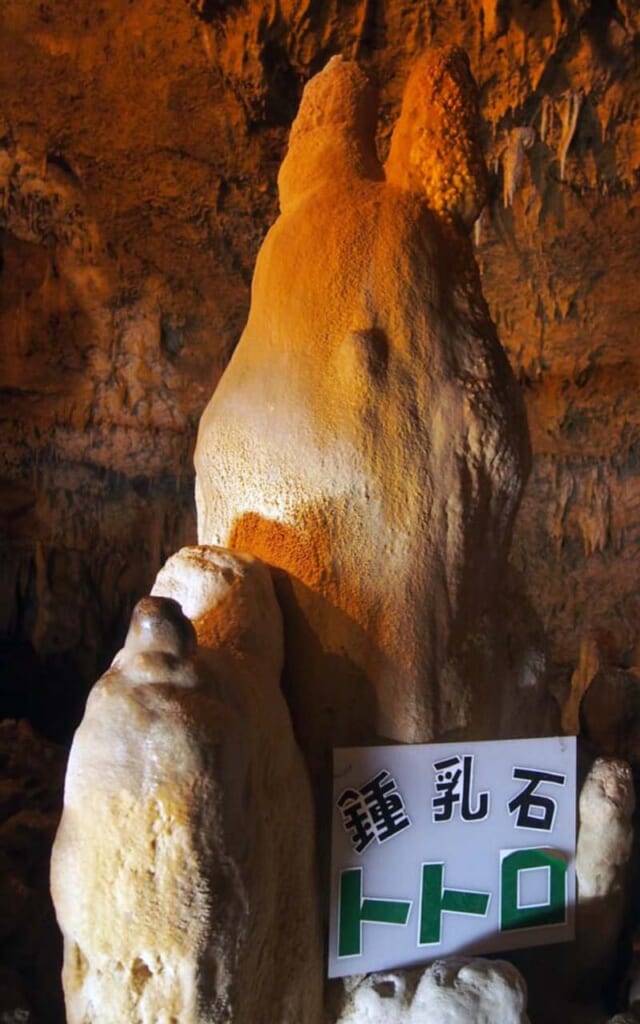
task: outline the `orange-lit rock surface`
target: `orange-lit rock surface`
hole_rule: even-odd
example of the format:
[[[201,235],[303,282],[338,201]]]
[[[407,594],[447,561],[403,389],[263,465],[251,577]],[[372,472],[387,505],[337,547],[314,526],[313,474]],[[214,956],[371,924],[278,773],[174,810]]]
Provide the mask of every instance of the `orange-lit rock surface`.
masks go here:
[[[7,0],[0,12],[0,221],[3,270],[0,279],[3,566],[0,609],[11,711],[20,714],[33,702],[49,722],[68,698],[70,674],[76,669],[78,691],[109,662],[134,599],[146,590],[166,555],[195,536],[191,459],[197,420],[239,336],[248,310],[250,277],[258,247],[276,212],[276,175],[303,84],[334,52],[357,58],[381,87],[378,151],[384,160],[408,72],[423,49],[448,42],[464,45],[480,88],[482,136],[492,178],[490,202],[475,236],[485,295],[525,394],[534,450],[533,468],[516,528],[513,559],[550,640],[559,682],[566,684],[577,661],[581,636],[597,630],[614,664],[631,664],[637,635],[636,552],[640,502],[636,267],[639,253],[637,175],[639,168],[637,41],[640,25],[635,4],[484,2],[373,5],[357,0],[328,5],[185,2],[111,0],[107,5]]]
[[[269,5],[240,0],[110,0],[106,3],[6,0],[0,6],[0,566],[1,708],[67,735],[90,684],[122,643],[130,609],[170,552],[195,539],[192,454],[197,422],[245,324],[255,255],[277,211],[276,178],[304,83],[336,52],[358,60],[380,87],[377,151],[385,162],[406,79],[419,54],[433,45],[463,45],[480,88],[481,133],[490,173],[490,201],[473,235],[485,296],[524,393],[533,445],[533,466],[515,528],[512,560],[538,617],[534,670],[544,667],[543,627],[551,644],[547,656],[563,699],[587,640],[602,665],[625,669],[637,664],[638,619],[637,556],[640,520],[640,442],[637,267],[640,253],[637,178],[640,165],[638,46],[640,16],[633,0],[554,0],[536,4],[527,0],[426,0],[421,3],[289,0]],[[41,970],[24,953],[25,979]]]
[[[513,560],[551,642],[550,656],[560,683],[568,685],[583,637],[595,630],[614,665],[632,664],[638,617],[636,556],[640,505],[637,320],[638,202],[635,186],[640,165],[637,5],[572,0],[534,5],[524,0],[369,4],[363,0],[345,0],[332,5],[187,2],[109,0],[106,4],[6,0],[0,12],[0,221],[1,228],[0,325],[2,574],[0,612],[9,712],[40,714],[40,725],[71,709],[121,641],[128,612],[168,553],[195,537],[191,456],[198,419],[243,329],[256,250],[276,212],[276,175],[304,82],[335,52],[357,58],[381,87],[378,152],[384,161],[407,76],[418,55],[433,44],[456,43],[465,47],[480,90],[482,137],[491,175],[491,200],[474,235],[485,295],[525,395],[535,458],[515,533]],[[78,689],[68,697],[74,670]]]
[[[279,177],[282,214],[268,233],[257,260],[247,327],[201,421],[195,458],[199,540],[251,552],[281,571],[279,594],[285,617],[287,694],[300,740],[325,786],[330,778],[330,748],[383,738],[420,743],[465,728],[478,738],[498,732],[502,699],[513,681],[496,669],[492,631],[513,519],[528,467],[528,438],[521,397],[484,304],[467,230],[481,204],[486,178],[480,147],[467,131],[475,109],[474,87],[464,52],[439,49],[416,64],[392,142],[386,182],[374,152],[375,104],[368,81],[355,63],[335,58],[306,87]],[[434,146],[420,145],[433,121]],[[441,124],[439,107],[450,110],[448,124]]]

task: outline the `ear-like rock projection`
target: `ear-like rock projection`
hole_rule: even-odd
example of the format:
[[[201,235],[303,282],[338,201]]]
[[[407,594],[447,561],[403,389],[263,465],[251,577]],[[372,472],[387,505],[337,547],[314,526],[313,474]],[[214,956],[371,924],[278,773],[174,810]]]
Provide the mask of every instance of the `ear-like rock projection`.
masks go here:
[[[282,623],[268,570],[251,559],[210,548],[193,548],[175,554],[158,576],[154,595],[137,603],[124,648],[90,694],[85,716],[75,736],[68,765],[63,814],[52,857],[51,890],[64,941],[63,979],[68,1024],[321,1024],[323,956],[319,937],[312,803],[304,762],[294,742],[289,714],[279,688],[282,659]],[[183,614],[175,597],[183,599],[197,630]]]
[[[336,57],[306,86],[279,177],[281,215],[268,233],[257,259],[248,322],[230,363],[201,420],[196,455],[199,540],[250,552],[274,567],[285,620],[286,689],[299,737],[316,775],[329,779],[329,747],[375,741],[378,736],[410,743],[463,734],[480,738],[496,733],[501,688],[509,683],[494,667],[495,601],[508,549],[513,520],[529,464],[528,434],[522,401],[482,295],[468,231],[486,199],[487,175],[477,134],[478,115],[475,88],[464,53],[450,48],[424,56],[411,75],[384,171],[375,149],[376,104],[368,81],[356,65]]]

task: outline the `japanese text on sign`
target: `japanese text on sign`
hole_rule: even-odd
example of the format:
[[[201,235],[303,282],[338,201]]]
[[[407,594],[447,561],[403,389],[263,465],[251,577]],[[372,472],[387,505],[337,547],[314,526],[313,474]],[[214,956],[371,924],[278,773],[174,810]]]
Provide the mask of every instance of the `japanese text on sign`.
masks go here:
[[[575,827],[575,739],[561,738],[474,743],[343,749],[334,752],[333,850],[329,974],[333,977],[413,964],[461,951],[483,953],[573,938]]]

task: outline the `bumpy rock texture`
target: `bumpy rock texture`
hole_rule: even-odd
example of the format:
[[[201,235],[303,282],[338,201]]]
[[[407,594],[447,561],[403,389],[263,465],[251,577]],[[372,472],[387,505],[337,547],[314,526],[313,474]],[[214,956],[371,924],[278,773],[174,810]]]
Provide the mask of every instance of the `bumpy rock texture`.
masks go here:
[[[92,692],[73,744],[67,772],[63,815],[53,850],[51,881],[57,916],[64,938],[63,980],[68,1024],[155,1024],[159,1022],[235,1024],[317,1024],[321,1021],[322,953],[319,943],[313,824],[309,786],[279,686],[282,657],[281,620],[267,569],[253,562],[211,549],[187,549],[172,558],[158,578],[157,595],[137,604],[124,648]],[[188,591],[198,636],[173,596]]]
[[[503,695],[513,684],[507,672],[497,672],[493,646],[497,594],[504,569],[513,518],[528,465],[528,437],[521,398],[484,303],[466,229],[482,205],[487,182],[482,153],[471,127],[477,117],[475,90],[463,52],[445,48],[422,58],[412,75],[392,142],[386,182],[375,154],[375,101],[368,81],[354,63],[335,58],[306,87],[279,177],[282,214],[267,235],[257,260],[247,327],[201,421],[195,458],[199,539],[254,553],[281,573],[279,591],[285,617],[287,692],[297,731],[319,777],[330,780],[330,748],[383,738],[420,743],[466,727],[478,738],[498,734]]]
[[[580,824],[576,856],[578,903],[576,915],[576,958],[579,986],[592,992],[601,991],[614,962],[617,944],[627,904],[626,884],[633,839],[632,817],[635,809],[635,795],[631,768],[626,762],[610,758],[597,758],[590,770],[581,790],[579,802]]]
[[[335,53],[357,58],[381,86],[378,152],[385,160],[406,77],[420,53],[435,44],[463,44],[480,87],[483,140],[491,173],[491,202],[474,234],[485,294],[525,396],[535,455],[516,528],[512,559],[540,620],[531,658],[513,649],[513,663],[525,683],[549,661],[563,699],[584,636],[593,637],[607,665],[624,668],[638,663],[637,547],[640,488],[637,319],[639,121],[638,10],[632,0],[555,0],[540,5],[523,0],[427,0],[416,4],[341,0],[328,4],[286,0],[273,6],[213,0],[113,0],[97,5],[85,0],[6,0],[0,7],[0,386],[2,463],[0,467],[0,606],[2,710],[67,734],[89,683],[106,667],[123,637],[131,607],[169,553],[195,538],[191,457],[197,421],[246,321],[250,280],[258,246],[277,213],[276,176],[304,82]],[[550,651],[540,641],[542,625],[549,630]]]
[[[276,212],[276,176],[303,84],[334,52],[357,58],[381,86],[378,150],[384,160],[408,73],[423,50],[446,42],[464,45],[480,88],[483,140],[491,173],[491,201],[475,235],[487,302],[525,392],[535,458],[515,536],[514,562],[551,640],[550,660],[561,691],[576,664],[581,634],[596,630],[614,665],[629,665],[639,627],[635,558],[640,502],[637,321],[638,193],[633,187],[640,165],[637,53],[640,20],[635,3],[426,0],[417,4],[338,0],[334,3],[224,4],[210,0],[111,0],[106,4],[6,0],[0,11],[0,222],[3,272],[0,277],[2,428],[1,506],[5,567],[0,583],[0,614],[10,714],[30,713],[49,725],[63,703],[79,707],[68,686],[74,672],[78,689],[105,668],[123,635],[130,609],[169,553],[195,538],[190,460],[197,420],[242,330],[256,251]]]
[[[530,1024],[526,1013],[527,991],[523,978],[512,965],[504,961],[476,958],[452,957],[435,963],[420,975],[416,971],[370,975],[354,987],[338,1024],[498,1024]]]

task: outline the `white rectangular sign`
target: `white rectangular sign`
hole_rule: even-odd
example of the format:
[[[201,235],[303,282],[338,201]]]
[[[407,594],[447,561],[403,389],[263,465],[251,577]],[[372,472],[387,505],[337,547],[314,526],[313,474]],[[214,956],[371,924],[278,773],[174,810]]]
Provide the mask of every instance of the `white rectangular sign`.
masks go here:
[[[576,811],[575,737],[562,737],[504,741],[335,749],[334,764],[329,978],[395,967],[410,966],[455,953],[484,953],[569,940],[574,936]]]

